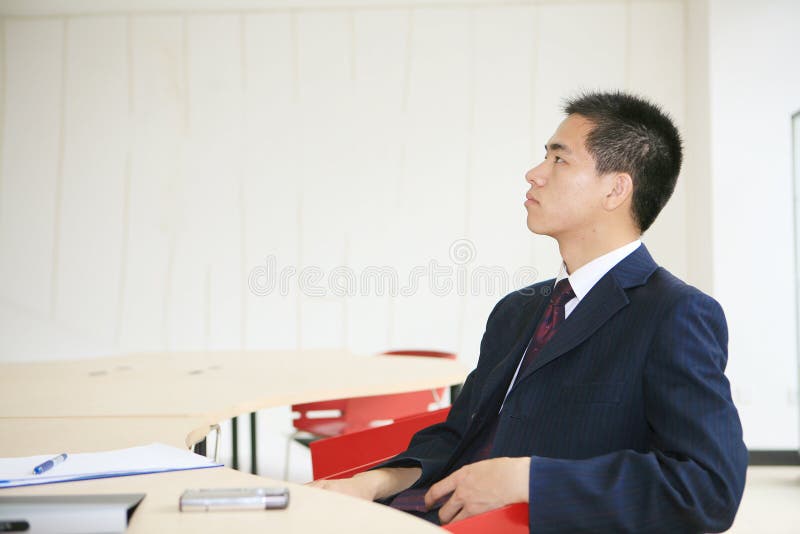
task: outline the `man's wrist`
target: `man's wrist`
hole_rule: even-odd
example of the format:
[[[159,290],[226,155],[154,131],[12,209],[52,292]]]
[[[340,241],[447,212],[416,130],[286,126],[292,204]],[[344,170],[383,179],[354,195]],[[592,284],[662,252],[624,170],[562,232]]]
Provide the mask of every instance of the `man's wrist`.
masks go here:
[[[373,496],[373,500],[382,499],[400,492],[410,487],[418,480],[421,475],[421,470],[418,466],[408,468],[382,468],[360,473],[354,476],[354,479],[358,478],[360,483],[365,484]]]
[[[371,496],[372,501],[378,498],[378,494],[381,483],[381,479],[384,475],[380,469],[359,473],[353,476],[353,480],[363,485]]]
[[[514,470],[516,475],[514,487],[516,488],[515,502],[520,502],[529,503],[530,499],[530,477],[531,457],[520,457],[512,459],[517,463]]]

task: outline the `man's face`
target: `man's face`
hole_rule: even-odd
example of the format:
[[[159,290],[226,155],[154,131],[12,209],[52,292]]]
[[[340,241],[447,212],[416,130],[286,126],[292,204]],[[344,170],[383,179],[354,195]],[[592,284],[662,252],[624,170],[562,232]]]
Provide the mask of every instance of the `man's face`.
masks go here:
[[[593,126],[591,122],[582,116],[573,113],[564,120],[547,143],[545,160],[526,173],[525,177],[530,186],[525,204],[527,212],[527,226],[532,232],[553,237],[557,239],[573,237],[583,239],[593,239],[597,224],[606,213],[602,206],[602,201],[609,189],[609,176],[598,176],[595,167],[595,161],[585,148],[585,141]]]

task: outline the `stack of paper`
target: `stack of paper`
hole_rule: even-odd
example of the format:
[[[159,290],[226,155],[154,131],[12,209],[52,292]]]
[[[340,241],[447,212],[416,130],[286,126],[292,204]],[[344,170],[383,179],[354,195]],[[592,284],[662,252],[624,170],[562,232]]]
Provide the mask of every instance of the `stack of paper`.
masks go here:
[[[15,458],[0,458],[0,488],[133,475],[205,468],[222,466],[210,459],[185,450],[158,443],[148,445],[104,452],[69,454],[66,460],[40,475],[33,474],[32,468],[64,451],[56,451],[52,454]]]

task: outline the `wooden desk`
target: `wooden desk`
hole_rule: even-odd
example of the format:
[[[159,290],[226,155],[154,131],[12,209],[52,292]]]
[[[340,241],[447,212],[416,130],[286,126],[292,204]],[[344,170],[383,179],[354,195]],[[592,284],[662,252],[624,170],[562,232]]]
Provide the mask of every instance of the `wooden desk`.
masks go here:
[[[217,532],[226,531],[247,532],[265,528],[274,529],[264,532],[331,532],[442,533],[440,529],[412,516],[378,504],[361,501],[333,493],[247,474],[225,468],[199,470],[88,481],[33,487],[1,489],[0,495],[145,492],[148,496],[134,515],[128,532]],[[743,500],[730,534],[765,532],[772,534],[795,533],[800,522],[800,467],[749,467]],[[177,509],[178,498],[184,489],[202,487],[241,487],[271,485],[288,486],[292,495],[289,510],[278,512],[179,513]]]
[[[386,506],[349,497],[331,492],[251,475],[222,467],[216,468],[75,482],[0,490],[0,495],[25,495],[95,493],[119,493],[140,492],[148,494],[133,516],[128,530],[128,534],[161,532],[214,533],[224,532],[311,533],[346,533],[377,532],[389,534],[441,534],[442,530],[428,522]],[[257,486],[287,486],[290,490],[290,504],[287,510],[232,512],[178,512],[179,495],[187,488],[250,487]]]
[[[188,446],[204,437],[210,425],[246,413],[269,407],[337,398],[429,389],[462,382],[469,371],[457,361],[435,358],[357,355],[343,351],[325,350],[300,351],[148,353],[144,354],[62,361],[0,364],[0,418],[120,418],[134,425],[158,418],[184,419],[194,425],[189,428],[181,423],[180,429],[186,432]],[[174,444],[174,437],[158,440]],[[173,436],[172,429],[166,428],[169,436]]]
[[[30,455],[65,450],[77,452],[126,447],[157,441],[188,447],[203,438],[212,423],[266,407],[334,398],[427,389],[463,382],[468,370],[452,360],[412,357],[358,356],[341,351],[311,351],[291,351],[146,354],[80,360],[0,365],[0,456]],[[385,506],[319,490],[258,477],[225,468],[208,469],[0,490],[2,495],[143,492],[148,495],[134,516],[128,532],[219,532],[223,531],[424,533],[442,531],[421,519]],[[179,495],[187,488],[289,485],[292,503],[287,511],[204,513],[179,513],[177,506]]]
[[[78,453],[125,448],[156,442],[160,442],[180,448],[188,448],[205,437],[208,427],[203,425],[203,421],[197,418],[169,417],[151,418],[135,417],[113,418],[109,417],[89,418],[75,417],[67,418],[0,418],[0,457],[29,456],[40,454],[49,454],[56,450],[60,452]]]

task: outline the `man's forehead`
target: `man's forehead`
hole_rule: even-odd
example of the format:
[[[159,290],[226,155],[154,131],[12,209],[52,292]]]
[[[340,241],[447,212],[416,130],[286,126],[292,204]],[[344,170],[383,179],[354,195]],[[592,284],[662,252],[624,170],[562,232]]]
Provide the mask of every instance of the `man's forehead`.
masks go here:
[[[546,150],[573,153],[579,151],[584,148],[587,135],[591,132],[593,125],[590,120],[580,115],[572,114],[567,117],[563,120],[545,146]]]

